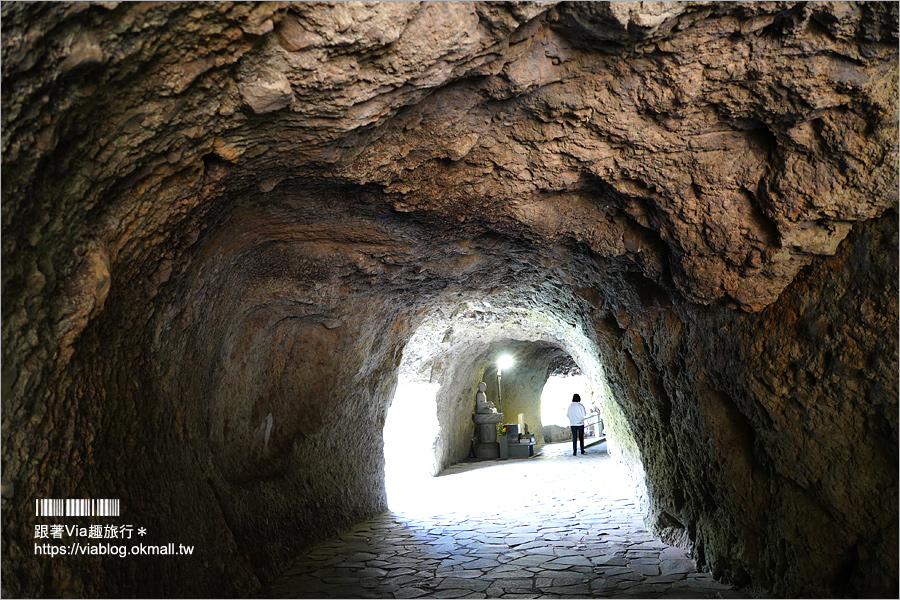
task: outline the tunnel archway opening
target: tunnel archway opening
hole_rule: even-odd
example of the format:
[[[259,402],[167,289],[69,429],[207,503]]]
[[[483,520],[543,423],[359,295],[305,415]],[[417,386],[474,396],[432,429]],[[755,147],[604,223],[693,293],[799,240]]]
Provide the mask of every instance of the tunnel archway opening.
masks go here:
[[[568,427],[569,423],[566,414],[566,409],[570,403],[574,394],[579,394],[586,408],[596,406],[594,390],[590,387],[588,379],[583,375],[578,373],[563,375],[550,375],[541,393],[541,420],[545,429],[550,426]]]
[[[436,384],[400,379],[386,418],[384,432],[385,484],[388,506],[398,511],[416,499],[417,492],[423,481],[435,475],[435,445],[440,435],[440,428],[437,418],[436,398],[439,388]]]
[[[604,427],[604,416],[607,411],[607,405],[611,400],[605,385],[594,385],[591,378],[587,377],[569,355],[558,358],[551,363],[545,385],[541,392],[541,417],[545,444],[569,442],[573,438],[567,412],[575,394],[579,395],[588,416],[585,422],[585,440],[588,445],[597,445],[605,442]],[[608,447],[604,444],[601,450],[606,451]]]
[[[560,412],[551,421],[569,426],[564,413],[576,390],[598,414],[605,410],[600,401],[607,389],[593,331],[560,286],[530,286],[520,289],[448,294],[433,305],[403,347],[394,394],[386,410],[383,433],[387,507],[395,513],[417,513],[435,505],[435,499],[428,496],[434,479],[448,467],[468,460],[477,447],[479,430],[473,419],[479,382],[486,383],[486,399],[504,414],[499,425],[518,423],[520,414],[535,440],[534,453],[539,454],[545,444],[543,412]],[[497,381],[498,358],[510,354],[515,364],[502,370],[501,388]],[[449,501],[457,490],[445,490],[440,501]],[[466,505],[466,497],[461,497],[456,504]],[[459,490],[464,496],[472,490]],[[566,391],[557,388],[561,382]]]
[[[589,415],[599,414],[600,408],[595,401],[595,395],[586,377],[580,373],[565,375],[550,375],[541,393],[541,418],[545,443],[549,444],[567,441],[571,439],[570,423],[567,414],[568,407],[571,403],[574,394],[579,394]],[[586,430],[586,435],[593,433]]]

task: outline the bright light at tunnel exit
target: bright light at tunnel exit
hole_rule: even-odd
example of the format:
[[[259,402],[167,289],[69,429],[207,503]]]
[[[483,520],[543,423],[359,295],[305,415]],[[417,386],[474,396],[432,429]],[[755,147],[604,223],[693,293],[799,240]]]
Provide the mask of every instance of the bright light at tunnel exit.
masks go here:
[[[430,478],[435,474],[434,453],[435,442],[440,432],[436,411],[436,396],[439,386],[435,384],[400,380],[388,413],[383,433],[384,437],[385,482],[389,508],[398,510],[421,503],[422,481]]]
[[[583,375],[569,376],[554,376],[549,377],[542,392],[541,401],[541,420],[543,425],[557,425],[565,427],[569,426],[567,414],[567,409],[572,400],[573,393],[579,393],[586,408],[590,409],[597,400],[594,396],[588,381]]]
[[[504,354],[499,357],[497,361],[497,364],[500,369],[503,370],[510,368],[514,363],[513,358],[509,355]]]

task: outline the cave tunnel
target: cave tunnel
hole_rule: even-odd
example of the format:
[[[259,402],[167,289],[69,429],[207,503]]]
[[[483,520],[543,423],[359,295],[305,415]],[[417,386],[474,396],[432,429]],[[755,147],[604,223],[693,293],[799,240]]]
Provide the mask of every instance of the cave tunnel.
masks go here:
[[[542,422],[542,391],[551,373],[575,370],[589,375],[581,392],[587,395],[589,382],[604,383],[596,345],[585,333],[583,316],[579,315],[580,303],[560,284],[545,281],[531,286],[512,285],[496,288],[490,294],[452,291],[446,301],[430,309],[404,347],[398,373],[397,387],[391,402],[384,435],[386,470],[397,474],[397,486],[412,485],[418,478],[434,476],[450,465],[469,458],[478,435],[471,416],[479,382],[487,383],[486,397],[504,417],[500,423],[516,423],[518,414],[522,414],[529,432],[534,432],[538,451],[544,444]],[[515,366],[498,381],[497,360],[504,355],[512,359]],[[489,268],[495,272],[503,267],[496,265]]]
[[[643,474],[643,520],[654,534],[689,551],[699,567],[757,597],[898,597],[898,226],[898,14],[897,3],[384,2],[2,3],[2,595],[6,597],[239,597],[254,594],[304,551],[387,509],[383,433],[392,401],[411,390],[433,403],[434,453],[420,467],[432,474],[467,457],[476,382],[491,380],[496,351],[515,352],[521,371],[504,377],[510,410],[522,413],[559,362],[572,361],[595,388],[610,391],[603,408],[620,463]],[[40,526],[99,524],[145,528],[149,545],[183,541],[199,548],[191,557],[48,556],[37,549],[79,540],[36,539]],[[118,499],[120,518],[73,516],[46,499]]]

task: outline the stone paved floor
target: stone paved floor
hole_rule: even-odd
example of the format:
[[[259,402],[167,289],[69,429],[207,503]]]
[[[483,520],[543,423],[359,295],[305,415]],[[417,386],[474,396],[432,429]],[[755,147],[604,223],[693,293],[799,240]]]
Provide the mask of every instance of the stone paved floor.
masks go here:
[[[458,464],[417,486],[414,492],[391,492],[391,510],[305,553],[289,570],[262,590],[258,597],[313,598],[576,598],[604,597],[633,598],[738,598],[747,596],[714,580],[709,574],[699,573],[684,552],[655,540],[647,531],[613,460],[605,453],[605,444],[588,449],[586,455],[572,456],[569,444],[547,445],[540,457]]]

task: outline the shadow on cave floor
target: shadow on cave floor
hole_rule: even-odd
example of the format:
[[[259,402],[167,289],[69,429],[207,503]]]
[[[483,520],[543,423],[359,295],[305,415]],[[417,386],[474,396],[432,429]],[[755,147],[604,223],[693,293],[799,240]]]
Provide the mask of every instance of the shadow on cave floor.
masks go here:
[[[425,481],[406,497],[392,501],[392,509],[308,551],[287,571],[261,591],[259,597],[334,598],[483,598],[504,597],[551,598],[621,597],[644,598],[738,598],[746,596],[700,572],[682,550],[662,544],[643,528],[642,519],[618,466],[605,451],[605,444],[588,449],[586,455],[572,456],[570,443],[546,445],[540,455],[527,459],[513,459],[460,463]]]

